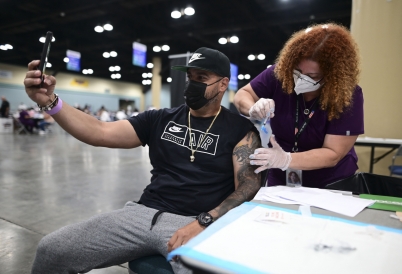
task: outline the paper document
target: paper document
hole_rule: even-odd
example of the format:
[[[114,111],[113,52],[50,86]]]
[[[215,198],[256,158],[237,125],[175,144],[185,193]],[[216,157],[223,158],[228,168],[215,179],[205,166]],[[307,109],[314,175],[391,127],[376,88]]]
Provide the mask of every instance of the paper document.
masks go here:
[[[254,198],[254,200],[267,201],[282,204],[302,204],[299,202],[293,201],[276,196],[275,197],[275,193],[284,190],[288,188],[289,187],[283,186],[274,186],[272,187],[261,187],[260,189]]]
[[[301,187],[299,188],[288,188],[274,193],[275,196],[286,199],[305,204],[328,210],[334,212],[345,215],[351,217],[355,216],[365,208],[373,204],[374,201],[357,198],[350,196],[346,196],[328,191],[328,190]]]

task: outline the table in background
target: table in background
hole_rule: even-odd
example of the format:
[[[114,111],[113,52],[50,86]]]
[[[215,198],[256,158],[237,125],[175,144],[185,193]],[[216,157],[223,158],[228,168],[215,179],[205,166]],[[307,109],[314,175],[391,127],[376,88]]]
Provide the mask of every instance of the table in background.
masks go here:
[[[355,146],[367,146],[371,147],[370,160],[370,166],[369,173],[373,173],[373,165],[386,156],[391,153],[402,145],[402,139],[394,139],[380,138],[362,137],[358,137],[355,143]],[[391,149],[382,155],[375,158],[374,159],[374,155],[375,147],[378,147],[391,148]]]

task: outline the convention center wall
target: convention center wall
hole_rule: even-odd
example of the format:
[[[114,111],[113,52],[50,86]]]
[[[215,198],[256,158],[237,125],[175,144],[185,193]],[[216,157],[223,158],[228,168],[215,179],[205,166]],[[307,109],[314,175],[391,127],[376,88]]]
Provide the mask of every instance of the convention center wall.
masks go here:
[[[402,112],[401,104],[402,100],[401,78],[402,64],[402,1],[398,0],[376,1],[352,0],[352,13],[351,32],[359,47],[361,58],[361,72],[359,84],[363,88],[364,102],[365,137],[402,139],[402,128],[401,124]],[[359,158],[358,162],[359,170],[365,172],[369,172],[370,148],[366,147],[354,146]],[[388,167],[395,152],[393,152],[374,165],[373,173],[389,175]],[[376,147],[375,155],[380,156],[390,149]]]
[[[96,111],[102,106],[111,111],[117,111],[119,108],[119,100],[129,100],[134,101],[137,108],[144,111],[144,95],[142,89],[142,85],[130,83],[126,83],[121,81],[117,82],[91,77],[66,73],[59,73],[56,75],[57,81],[56,93],[65,101],[71,105],[83,107],[88,103],[91,107],[91,111]],[[23,103],[29,107],[34,105],[26,94],[23,86],[23,82],[27,69],[22,67],[0,63],[0,96],[5,96],[10,103],[11,111],[16,111],[19,104]],[[50,69],[47,73],[53,73]]]
[[[97,78],[65,73],[59,73],[56,75],[57,81],[57,88],[56,93],[63,98],[63,100],[73,106],[80,105],[78,106],[83,107],[87,104],[91,105],[91,110],[96,111],[102,106],[111,111],[117,111],[119,106],[119,100],[130,100],[135,101],[135,105],[141,112],[153,106],[151,88],[145,89],[142,85],[129,83],[111,81]],[[23,103],[29,107],[34,105],[32,101],[26,95],[23,85],[23,79],[25,78],[26,68],[0,63],[0,96],[5,96],[10,103],[12,112],[16,111],[19,104]],[[170,84],[162,84],[160,94],[160,108],[170,108]],[[230,101],[230,97],[233,97],[232,92],[226,92],[222,100],[222,105],[229,109]],[[47,73],[53,73],[50,69]]]

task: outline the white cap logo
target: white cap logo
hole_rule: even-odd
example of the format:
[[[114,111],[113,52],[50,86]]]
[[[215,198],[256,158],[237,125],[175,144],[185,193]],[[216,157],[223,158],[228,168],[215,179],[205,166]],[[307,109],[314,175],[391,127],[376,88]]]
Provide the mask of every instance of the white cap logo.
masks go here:
[[[200,53],[194,53],[191,57],[188,63],[190,63],[196,60],[203,59],[205,59],[205,57],[201,57],[202,54]]]

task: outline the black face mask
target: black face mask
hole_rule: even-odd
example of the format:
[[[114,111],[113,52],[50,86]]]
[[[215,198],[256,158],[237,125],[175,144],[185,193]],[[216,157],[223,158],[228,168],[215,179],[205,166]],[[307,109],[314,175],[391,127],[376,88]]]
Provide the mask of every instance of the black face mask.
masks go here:
[[[184,96],[186,103],[191,109],[196,110],[197,110],[204,106],[210,101],[220,94],[219,93],[219,92],[211,98],[206,100],[205,96],[205,92],[208,86],[212,85],[218,82],[224,78],[222,78],[213,83],[208,85],[204,83],[191,80],[187,81],[186,88],[184,92]]]

